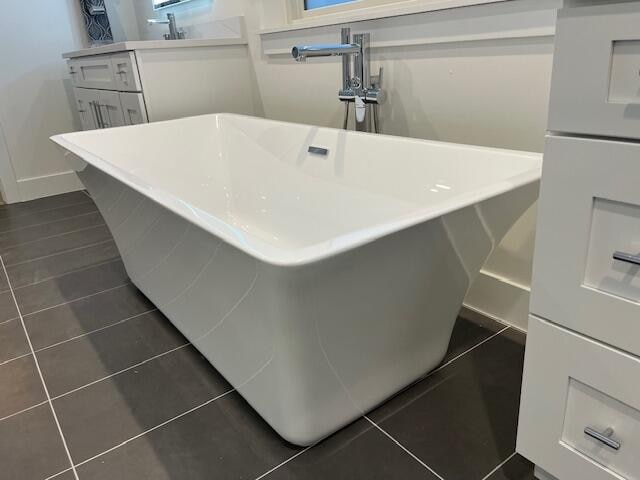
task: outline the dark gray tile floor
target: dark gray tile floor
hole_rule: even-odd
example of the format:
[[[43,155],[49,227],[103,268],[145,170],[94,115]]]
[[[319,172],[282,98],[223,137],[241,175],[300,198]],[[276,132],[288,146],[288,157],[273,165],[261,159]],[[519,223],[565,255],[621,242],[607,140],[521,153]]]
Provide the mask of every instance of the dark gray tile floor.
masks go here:
[[[459,316],[447,355],[438,369],[373,411],[313,447],[305,449],[284,442],[129,281],[111,237],[92,200],[82,191],[0,208],[0,255],[4,265],[0,274],[0,478],[28,480],[165,479],[411,479],[532,480],[533,466],[514,452],[524,340],[523,334],[468,311]]]

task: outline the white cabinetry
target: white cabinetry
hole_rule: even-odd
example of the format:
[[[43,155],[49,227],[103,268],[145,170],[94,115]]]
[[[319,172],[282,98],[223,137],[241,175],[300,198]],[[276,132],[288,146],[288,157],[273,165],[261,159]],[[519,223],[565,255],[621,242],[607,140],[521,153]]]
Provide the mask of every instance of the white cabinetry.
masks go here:
[[[106,128],[150,122],[208,113],[238,113],[252,115],[260,114],[261,108],[245,38],[226,39],[127,42],[64,54],[68,60],[69,74],[75,91],[76,107],[83,129]]]
[[[73,59],[68,61],[69,72],[74,86],[83,88],[102,89],[116,89],[113,67],[110,56],[92,56],[79,59]]]
[[[141,123],[146,123],[147,117],[143,94],[134,91],[142,89],[140,81],[134,52],[124,52],[113,55],[98,55],[68,60],[69,72],[74,86],[77,108],[83,130],[116,127]]]
[[[603,0],[576,1],[559,11],[554,60],[549,125],[542,176],[527,343],[517,447],[519,452],[535,463],[538,478],[566,480],[640,480],[640,188],[640,76],[640,1],[614,3]]]
[[[95,111],[95,103],[98,98],[95,94],[96,90],[77,88],[74,90],[76,102],[76,107],[81,123],[83,130],[90,130],[98,128],[97,115]]]
[[[119,96],[124,117],[124,125],[134,125],[148,122],[148,118],[142,93],[132,92],[121,92]]]

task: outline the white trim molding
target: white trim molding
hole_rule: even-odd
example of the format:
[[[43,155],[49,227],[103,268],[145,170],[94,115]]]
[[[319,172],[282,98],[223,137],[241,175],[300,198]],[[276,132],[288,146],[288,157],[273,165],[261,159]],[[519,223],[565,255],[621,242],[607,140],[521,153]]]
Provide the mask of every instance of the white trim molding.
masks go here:
[[[0,122],[0,189],[2,194],[2,198],[5,203],[14,203],[20,201],[20,196],[11,158],[8,148],[2,124]]]
[[[404,48],[409,46],[504,39],[551,37],[555,34],[556,14],[562,0],[511,0],[504,2],[473,6],[451,10],[445,10],[364,21],[353,25],[344,20],[340,23],[351,26],[354,32],[368,31],[372,34],[371,49],[392,48]],[[335,42],[337,31],[336,26],[322,26],[307,30],[293,29],[262,33],[262,48],[264,56],[290,55],[291,46],[302,39],[306,43],[326,43]]]
[[[477,312],[523,331],[527,330],[530,290],[528,286],[516,283],[483,269],[468,291],[464,302],[464,306]]]
[[[259,35],[274,33],[347,23],[356,22],[423,13],[496,3],[512,2],[518,0],[390,0],[386,3],[375,5],[339,5],[335,7],[328,7],[327,13],[321,12],[303,15],[298,4],[304,0],[287,0],[289,5],[287,9],[289,18],[287,23],[271,27],[265,27],[259,31]]]
[[[22,179],[17,181],[21,201],[26,201],[49,196],[80,190],[84,188],[74,171],[66,171],[58,173],[41,176]]]

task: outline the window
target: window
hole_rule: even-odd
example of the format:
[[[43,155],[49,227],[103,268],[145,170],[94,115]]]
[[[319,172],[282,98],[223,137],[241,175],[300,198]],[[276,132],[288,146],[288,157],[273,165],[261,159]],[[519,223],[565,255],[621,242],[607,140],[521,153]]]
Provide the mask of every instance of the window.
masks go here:
[[[510,0],[286,0],[287,10],[287,21],[288,25],[300,24],[329,25],[401,15],[405,15],[475,5],[505,2]]]
[[[328,15],[337,15],[348,12],[352,12],[373,7],[378,7],[393,4],[403,4],[407,2],[420,1],[442,1],[440,0],[289,0],[290,10],[290,18],[294,20],[299,20]]]
[[[162,8],[190,1],[191,0],[153,0],[153,6],[154,10],[158,10]]]
[[[304,6],[305,10],[310,10],[320,8],[337,5],[347,3],[351,3],[356,0],[304,0]]]

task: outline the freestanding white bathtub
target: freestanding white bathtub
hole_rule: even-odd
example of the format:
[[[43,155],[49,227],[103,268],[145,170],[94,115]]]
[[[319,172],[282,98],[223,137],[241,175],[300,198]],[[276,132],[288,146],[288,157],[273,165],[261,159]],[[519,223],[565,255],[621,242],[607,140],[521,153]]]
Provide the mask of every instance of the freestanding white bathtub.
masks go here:
[[[111,228],[131,281],[144,292],[282,437],[295,444],[308,445],[337,430],[437,366],[445,354],[456,317],[468,287],[508,228],[536,200],[541,167],[541,155],[314,127],[234,115],[218,114],[129,127],[58,135],[51,139],[73,154],[68,157]],[[307,152],[310,146],[328,149],[326,155]]]

